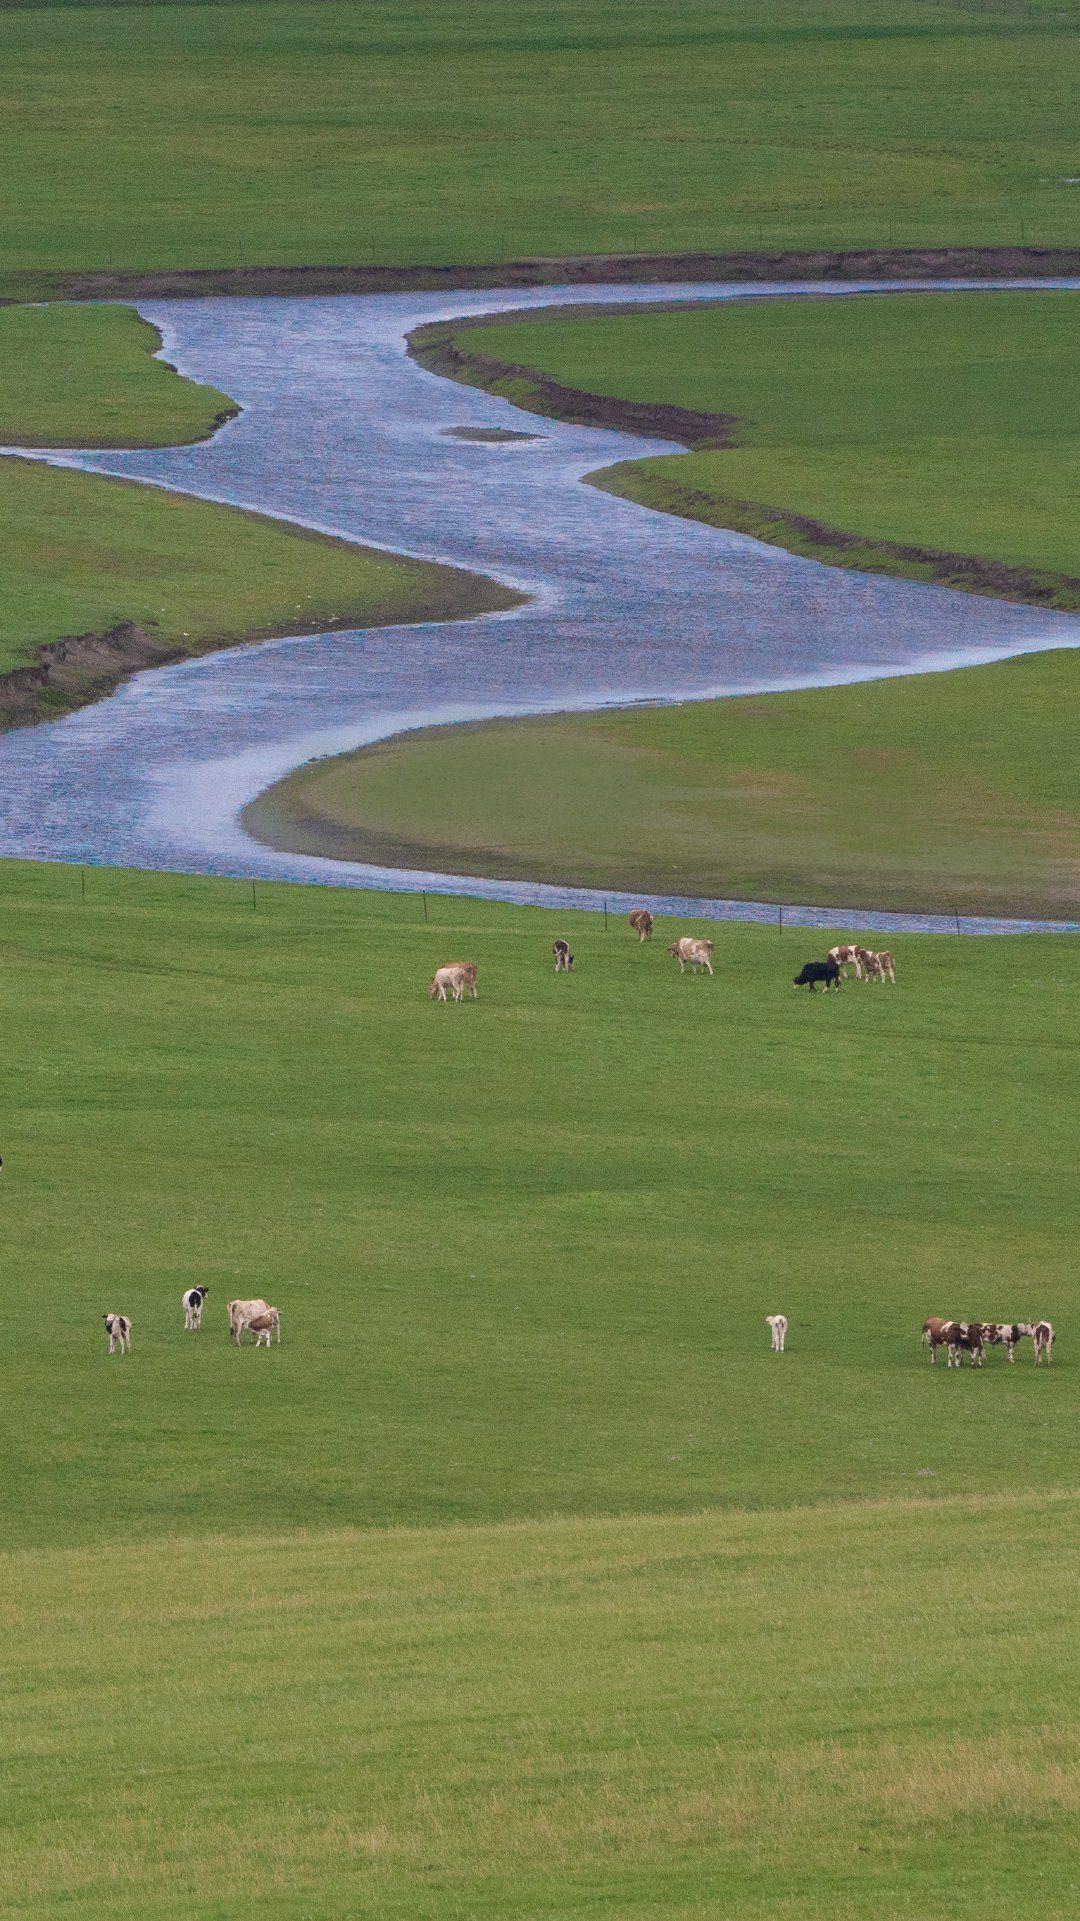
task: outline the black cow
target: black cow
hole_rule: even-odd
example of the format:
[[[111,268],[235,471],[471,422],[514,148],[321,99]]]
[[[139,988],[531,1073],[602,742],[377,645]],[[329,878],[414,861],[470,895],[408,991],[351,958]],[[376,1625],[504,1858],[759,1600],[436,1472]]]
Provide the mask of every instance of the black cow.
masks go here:
[[[838,991],[840,987],[841,971],[839,963],[833,957],[824,961],[805,963],[799,975],[794,979],[793,986],[807,985],[813,994],[818,982],[823,982],[826,993],[832,986]]]

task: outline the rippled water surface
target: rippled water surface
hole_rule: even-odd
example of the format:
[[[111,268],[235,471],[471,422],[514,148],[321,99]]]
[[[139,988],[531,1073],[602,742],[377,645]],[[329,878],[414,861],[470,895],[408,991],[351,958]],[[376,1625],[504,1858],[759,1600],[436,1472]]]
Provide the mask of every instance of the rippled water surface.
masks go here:
[[[166,354],[183,372],[227,390],[245,411],[207,444],[187,448],[61,456],[86,469],[129,475],[285,516],[337,534],[495,574],[534,596],[522,610],[459,623],[296,637],[140,674],[107,700],[55,723],[0,736],[0,852],[11,855],[362,885],[434,885],[491,896],[587,905],[600,898],[582,891],[421,876],[274,852],[254,844],[238,825],[237,811],[266,784],[315,755],[343,751],[414,725],[499,714],[801,686],[982,660],[1080,641],[1080,619],[823,566],[729,533],[651,512],[579,484],[584,473],[616,460],[664,451],[664,443],[534,419],[499,400],[428,374],[404,355],[405,333],[440,316],[572,302],[783,297],[789,289],[660,286],[391,296],[140,302],[140,310],[164,332]],[[531,438],[492,444],[447,430],[517,429]],[[776,910],[712,902],[704,911],[775,916]],[[934,924],[861,914],[860,925]]]

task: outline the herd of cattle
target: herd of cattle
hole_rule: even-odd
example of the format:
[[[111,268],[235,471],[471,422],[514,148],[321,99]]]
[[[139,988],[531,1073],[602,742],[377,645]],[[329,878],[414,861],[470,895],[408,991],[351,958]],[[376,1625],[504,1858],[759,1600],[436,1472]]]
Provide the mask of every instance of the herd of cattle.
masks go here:
[[[813,994],[819,983],[838,990],[846,968],[853,966],[856,980],[896,981],[895,959],[890,951],[876,952],[854,944],[834,946],[824,961],[806,963],[794,980],[795,987],[806,985]],[[434,1001],[462,1001],[467,993],[478,999],[477,964],[469,962],[450,962],[438,968],[429,983],[428,998]],[[680,973],[705,971],[712,977],[714,942],[703,937],[680,936],[666,950],[678,962]],[[631,911],[627,919],[640,944],[653,939],[654,917],[649,910],[641,908]],[[572,971],[576,960],[566,937],[556,937],[552,948],[556,973]]]
[[[924,1322],[922,1340],[930,1349],[931,1364],[935,1363],[938,1346],[947,1348],[947,1367],[961,1367],[964,1352],[970,1353],[972,1366],[982,1366],[987,1346],[1003,1346],[1010,1364],[1015,1361],[1015,1348],[1021,1339],[1029,1337],[1033,1340],[1036,1366],[1044,1360],[1050,1365],[1055,1334],[1051,1322],[1001,1324],[948,1320],[932,1316]]]
[[[272,1336],[281,1344],[281,1318],[279,1309],[258,1298],[229,1301],[227,1308],[229,1334],[235,1345],[240,1346],[243,1333],[248,1331],[255,1335],[255,1346],[270,1347]],[[107,1313],[103,1316],[109,1343],[108,1354],[131,1352],[132,1319],[125,1314]],[[184,1331],[196,1332],[200,1330],[204,1300],[209,1290],[208,1284],[189,1288],[182,1297]]]

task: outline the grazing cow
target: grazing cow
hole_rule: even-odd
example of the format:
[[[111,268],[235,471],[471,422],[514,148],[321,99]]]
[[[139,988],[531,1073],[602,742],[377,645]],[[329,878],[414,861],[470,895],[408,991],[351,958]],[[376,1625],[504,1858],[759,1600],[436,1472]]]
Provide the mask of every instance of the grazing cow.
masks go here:
[[[807,985],[812,995],[816,990],[816,984],[823,981],[826,994],[831,986],[839,991],[841,980],[841,971],[839,963],[831,957],[822,962],[811,962],[804,964],[799,975],[793,981],[793,986]]]
[[[989,1324],[985,1330],[987,1345],[999,1345],[1004,1346],[1009,1363],[1015,1363],[1015,1348],[1021,1338],[1031,1335],[1033,1331],[1031,1324]]]
[[[788,1322],[786,1317],[782,1314],[765,1316],[765,1324],[769,1327],[771,1335],[772,1351],[776,1353],[784,1353]]]
[[[947,1366],[961,1368],[964,1350],[970,1353],[972,1367],[981,1366],[985,1359],[985,1330],[983,1324],[976,1322],[969,1323],[954,1321],[947,1324],[944,1335],[948,1351]]]
[[[240,1337],[243,1329],[253,1317],[269,1311],[268,1305],[261,1297],[247,1300],[236,1299],[228,1303],[227,1312],[230,1336],[236,1346],[240,1344]]]
[[[1043,1320],[1032,1325],[1031,1332],[1035,1349],[1035,1362],[1038,1366],[1044,1358],[1048,1366],[1051,1362],[1051,1353],[1055,1337],[1054,1327],[1048,1321]]]
[[[182,1304],[184,1311],[184,1331],[198,1331],[201,1324],[201,1315],[204,1299],[208,1291],[208,1284],[188,1289],[182,1296]]]
[[[274,1307],[267,1307],[264,1312],[254,1316],[246,1322],[247,1328],[256,1335],[255,1346],[265,1345],[268,1349],[271,1344],[271,1336],[274,1332],[279,1345],[281,1339],[279,1310]]]
[[[879,970],[878,978],[883,980],[887,977],[894,986],[896,982],[896,977],[894,957],[890,951],[882,950],[877,955]]]
[[[637,935],[639,944],[652,939],[654,926],[653,915],[649,910],[642,908],[631,911],[628,916],[629,923],[632,929]]]
[[[555,961],[555,971],[572,971],[574,964],[575,957],[570,951],[568,940],[558,937],[553,943],[553,953]]]
[[[454,1002],[461,1002],[467,989],[475,1001],[478,997],[477,988],[477,968],[475,964],[458,962],[444,965],[436,971],[429,986],[428,997],[446,1003],[449,988]]]
[[[109,1345],[108,1351],[111,1357],[117,1346],[121,1354],[131,1349],[131,1330],[132,1324],[130,1318],[122,1314],[106,1313],[103,1317],[108,1335]]]
[[[877,953],[870,950],[862,950],[860,956],[864,981],[879,980],[883,979],[883,969],[880,957]]]
[[[832,948],[829,952],[828,959],[836,961],[843,978],[845,968],[850,965],[854,966],[856,979],[860,979],[862,975],[862,966],[859,958],[860,950],[857,945],[839,945]]]
[[[681,937],[668,948],[669,955],[678,960],[681,974],[685,973],[686,965],[690,966],[692,973],[702,966],[712,977],[713,971],[712,965],[713,941],[691,937]]]
[[[941,1317],[932,1316],[927,1318],[923,1325],[922,1342],[929,1346],[932,1366],[936,1363],[936,1351],[939,1346],[946,1345],[946,1330],[953,1326],[952,1322]]]

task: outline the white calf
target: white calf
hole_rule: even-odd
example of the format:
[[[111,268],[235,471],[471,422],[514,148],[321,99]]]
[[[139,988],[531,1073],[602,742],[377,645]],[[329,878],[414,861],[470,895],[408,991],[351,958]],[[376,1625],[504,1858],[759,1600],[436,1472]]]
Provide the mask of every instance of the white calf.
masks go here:
[[[788,1322],[787,1318],[782,1314],[776,1314],[765,1317],[765,1324],[770,1328],[772,1347],[772,1351],[778,1353],[784,1352]]]

